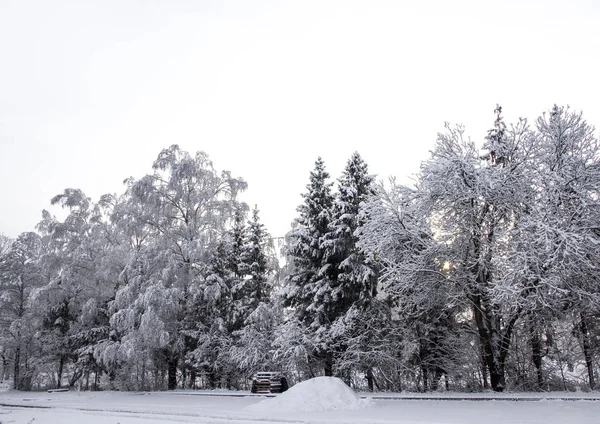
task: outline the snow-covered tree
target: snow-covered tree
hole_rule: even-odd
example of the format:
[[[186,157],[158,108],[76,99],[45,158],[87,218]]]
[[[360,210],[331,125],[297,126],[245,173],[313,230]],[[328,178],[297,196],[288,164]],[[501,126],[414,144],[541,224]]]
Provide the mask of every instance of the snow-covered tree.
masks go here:
[[[357,247],[358,235],[356,231],[364,223],[364,217],[359,213],[361,204],[373,193],[373,177],[368,174],[366,165],[358,153],[354,153],[348,162],[339,183],[337,198],[331,195],[331,184],[327,182],[328,175],[325,170],[323,161],[319,158],[310,176],[310,182],[304,195],[305,203],[298,208],[300,214],[287,238],[288,242],[287,254],[288,266],[286,283],[282,292],[286,305],[294,308],[294,317],[310,330],[312,339],[309,347],[314,351],[310,356],[319,360],[323,365],[325,375],[333,375],[335,359],[345,348],[340,335],[344,328],[344,316],[357,302],[363,302],[363,307],[375,295],[377,276],[374,262]]]
[[[142,316],[150,314],[164,333],[154,346],[155,352],[160,352],[168,372],[168,388],[175,389],[177,381],[177,367],[182,365],[188,351],[192,348],[186,334],[199,334],[196,322],[189,317],[196,316],[199,310],[211,310],[212,300],[222,298],[222,289],[230,290],[219,274],[220,268],[215,266],[215,253],[239,205],[236,199],[238,193],[246,188],[246,183],[227,172],[218,173],[205,153],[199,151],[194,157],[175,145],[161,152],[153,165],[154,172],[138,180],[129,179],[127,203],[120,208],[121,215],[132,219],[135,224],[142,227],[147,234],[143,253],[149,273],[139,276],[136,287],[124,286],[117,295],[115,307],[119,309],[117,316]],[[138,318],[130,322],[127,332],[132,341],[134,332],[144,339]],[[198,301],[210,304],[206,309],[198,305]],[[116,325],[118,320],[113,316]]]
[[[324,243],[326,254],[326,273],[331,283],[333,291],[331,295],[334,308],[339,311],[336,315],[341,315],[346,311],[358,300],[372,298],[376,293],[377,274],[374,266],[357,245],[358,239],[357,231],[364,223],[366,216],[360,213],[361,204],[374,194],[374,177],[368,173],[367,165],[356,151],[348,161],[341,177],[338,181],[338,191],[333,210],[333,216],[329,226],[329,232]]]
[[[333,203],[334,199],[331,190],[332,183],[328,182],[329,175],[326,171],[324,161],[318,157],[314,169],[310,174],[310,180],[307,186],[307,192],[303,194],[304,203],[298,207],[299,216],[293,224],[293,228],[286,236],[287,241],[286,258],[287,262],[286,271],[287,275],[281,293],[284,305],[293,308],[294,312],[290,319],[297,320],[303,326],[315,334],[320,330],[325,323],[330,322],[329,312],[324,304],[316,304],[318,295],[322,298],[329,295],[327,278],[323,271],[325,252],[323,245],[330,230]],[[317,352],[309,356],[324,359],[326,374],[332,375],[332,354],[325,349],[317,348]]]
[[[45,211],[38,227],[48,248],[41,259],[41,265],[48,278],[48,282],[33,293],[32,300],[43,316],[41,333],[46,360],[57,362],[56,385],[61,386],[64,371],[69,373],[69,386],[73,384],[85,374],[89,377],[90,370],[99,371],[92,354],[94,345],[108,336],[108,302],[114,298],[116,288],[114,281],[121,269],[122,264],[115,250],[117,246],[106,212],[101,205],[95,204],[79,189],[67,189],[52,199],[52,203],[68,209],[69,213],[62,223]]]
[[[345,314],[353,307],[366,307],[376,294],[377,286],[377,267],[373,257],[365,254],[358,245],[358,234],[366,219],[365,213],[361,213],[361,207],[366,200],[375,193],[373,176],[369,174],[367,165],[356,151],[348,161],[342,175],[338,180],[338,190],[332,210],[332,218],[329,224],[327,233],[321,246],[324,251],[322,274],[324,274],[326,284],[322,285],[316,294],[314,303],[311,308],[324,308],[327,312],[327,320],[320,323],[321,327],[317,332],[324,349],[333,355],[343,352],[346,348],[340,336],[343,331],[353,332],[346,324],[356,321],[344,319]],[[335,326],[335,334],[328,331],[330,326]]]
[[[414,370],[420,377],[423,389],[435,388],[442,374],[452,374],[455,353],[452,345],[455,341],[454,315],[459,312],[453,296],[457,295],[452,285],[448,284],[448,273],[444,268],[445,246],[436,242],[426,215],[421,212],[417,190],[397,184],[392,178],[388,187],[379,184],[376,196],[371,197],[362,208],[368,218],[359,232],[359,247],[377,258],[380,273],[379,282],[381,291],[378,297],[391,305],[393,319],[386,334],[388,344],[397,352],[383,356],[387,361]],[[379,330],[374,334],[381,334],[384,330]]]
[[[45,280],[39,263],[39,259],[43,251],[43,245],[40,236],[32,232],[26,232],[18,236],[4,251],[0,256],[0,344],[3,356],[3,373],[8,362],[12,362],[13,387],[18,390],[31,390],[32,379],[36,371],[33,361],[35,357],[35,349],[39,348],[35,335],[38,321],[29,300],[32,291],[42,285]]]
[[[248,224],[246,237],[241,256],[242,269],[247,276],[238,288],[237,293],[239,299],[245,299],[248,303],[246,306],[252,311],[262,302],[268,302],[271,295],[272,288],[270,278],[276,266],[275,261],[272,255],[273,249],[272,243],[270,235],[266,231],[265,226],[260,222],[259,211],[256,207],[252,211],[252,217]]]
[[[597,306],[600,299],[598,287],[599,275],[600,209],[600,142],[594,134],[594,129],[582,117],[580,113],[575,113],[566,108],[554,106],[552,110],[536,120],[536,141],[537,154],[534,171],[534,180],[537,194],[520,232],[521,243],[527,242],[535,254],[526,258],[532,283],[526,289],[535,293],[537,321],[543,316],[560,316],[563,312],[575,322],[575,332],[580,335],[583,354],[588,373],[589,386],[593,389],[595,385],[591,326],[600,310]],[[538,372],[538,382],[542,384],[540,349],[533,352]],[[540,338],[534,332],[531,338]]]
[[[256,206],[252,211],[252,216],[247,225],[245,236],[241,248],[239,270],[245,275],[239,280],[234,288],[233,297],[233,309],[237,322],[242,321],[239,326],[234,327],[232,340],[233,344],[229,352],[229,358],[238,371],[244,371],[249,374],[267,366],[272,363],[271,354],[275,326],[279,315],[277,306],[272,303],[273,284],[278,265],[273,248],[272,240],[265,227],[260,221],[258,210]]]
[[[439,135],[431,157],[422,167],[418,188],[421,213],[429,217],[431,227],[439,243],[447,247],[448,254],[444,259],[450,266],[450,277],[460,289],[458,299],[464,299],[474,318],[484,361],[489,372],[492,389],[502,391],[506,385],[504,368],[513,329],[523,310],[519,304],[503,301],[502,294],[514,293],[511,288],[515,282],[511,264],[505,260],[512,230],[527,207],[531,194],[528,171],[531,158],[530,133],[524,120],[507,131],[498,119],[487,140],[495,150],[482,157],[489,161],[482,162],[473,141],[463,139],[463,128],[447,128],[447,133]],[[499,155],[496,150],[501,148],[503,153]],[[516,296],[524,296],[523,291]]]

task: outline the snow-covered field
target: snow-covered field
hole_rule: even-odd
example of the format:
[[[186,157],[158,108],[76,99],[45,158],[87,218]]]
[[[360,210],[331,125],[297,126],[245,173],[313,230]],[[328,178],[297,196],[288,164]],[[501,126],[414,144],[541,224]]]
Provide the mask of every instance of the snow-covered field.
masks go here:
[[[238,396],[245,393],[192,392],[186,391],[145,393],[93,392],[29,393],[6,391],[0,393],[0,423],[115,424],[192,423],[226,423],[230,424],[251,423],[331,423],[474,424],[524,423],[563,424],[600,423],[600,400],[593,400],[596,395],[582,394],[588,400],[574,400],[556,399],[568,397],[561,393],[538,395],[503,395],[509,398],[521,398],[530,400],[449,400],[449,395],[428,399],[416,399],[412,396],[396,395],[389,399],[361,399],[339,381],[332,379],[301,383],[278,397],[267,398],[263,396]]]

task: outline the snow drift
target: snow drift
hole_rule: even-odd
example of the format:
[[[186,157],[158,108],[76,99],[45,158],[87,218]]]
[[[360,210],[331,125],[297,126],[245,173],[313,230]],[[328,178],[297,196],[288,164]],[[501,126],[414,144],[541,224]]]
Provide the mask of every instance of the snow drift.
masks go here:
[[[339,378],[331,377],[317,377],[297,384],[292,387],[287,391],[273,398],[266,399],[256,404],[251,405],[246,408],[247,411],[256,412],[289,411],[309,412],[313,411],[340,410],[360,409],[365,407],[367,403],[361,399],[358,395]]]

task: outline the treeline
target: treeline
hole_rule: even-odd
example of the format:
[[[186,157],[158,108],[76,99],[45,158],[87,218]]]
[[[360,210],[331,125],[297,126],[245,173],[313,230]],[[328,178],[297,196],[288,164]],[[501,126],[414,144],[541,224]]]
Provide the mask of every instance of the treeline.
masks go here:
[[[204,152],[192,156],[175,146],[163,150],[153,165],[153,173],[138,180],[128,179],[123,195],[105,195],[95,204],[79,190],[69,189],[51,200],[70,212],[62,223],[45,211],[36,232],[22,233],[16,240],[0,239],[0,327],[1,376],[22,390],[70,385],[86,389],[152,390],[183,388],[246,388],[253,371],[282,370],[293,382],[319,375],[337,375],[355,387],[374,390],[569,390],[594,388],[600,349],[600,182],[599,141],[581,115],[557,106],[530,125],[525,119],[507,127],[497,107],[496,118],[481,147],[464,136],[463,127],[445,127],[412,186],[376,181],[358,153],[352,155],[334,187],[320,157],[316,162],[284,247],[285,265],[280,268],[273,245],[255,207],[252,211],[237,197],[247,184],[227,172],[217,172]]]

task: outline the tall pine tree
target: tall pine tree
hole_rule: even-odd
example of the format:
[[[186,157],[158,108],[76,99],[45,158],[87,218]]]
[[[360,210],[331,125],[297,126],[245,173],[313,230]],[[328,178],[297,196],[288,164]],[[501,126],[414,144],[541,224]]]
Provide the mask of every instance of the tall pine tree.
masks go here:
[[[294,308],[294,319],[300,323],[301,327],[318,337],[319,332],[329,321],[328,311],[325,307],[325,303],[321,305],[315,304],[315,300],[328,292],[328,284],[323,273],[324,253],[323,245],[328,235],[334,198],[331,191],[332,183],[328,182],[329,175],[326,171],[324,161],[319,157],[315,163],[315,168],[310,174],[310,181],[307,187],[307,192],[303,195],[304,203],[298,207],[299,217],[295,220],[293,228],[287,236],[287,275],[283,291],[284,305]],[[331,375],[331,356],[325,347],[318,344],[316,340],[311,349],[314,357],[325,360],[325,373]]]
[[[362,227],[366,218],[361,211],[361,204],[375,194],[374,177],[368,173],[368,166],[356,151],[348,161],[341,177],[338,181],[338,193],[334,204],[332,219],[329,225],[329,231],[322,245],[324,254],[322,271],[329,285],[328,291],[322,290],[318,293],[317,302],[325,304],[328,314],[330,328],[326,332],[329,352],[335,357],[343,353],[347,347],[343,341],[345,334],[353,331],[349,320],[345,318],[351,308],[358,309],[351,314],[361,313],[376,294],[377,276],[375,264],[358,246],[358,229]]]
[[[332,298],[336,316],[343,315],[356,301],[372,298],[376,293],[377,274],[374,266],[357,245],[358,239],[357,230],[365,223],[365,217],[360,214],[360,205],[370,196],[375,194],[374,177],[368,174],[367,165],[356,151],[350,158],[342,175],[338,182],[338,194],[334,208],[334,215],[329,227],[328,237],[324,244],[326,253],[326,271],[328,278],[332,285]]]

